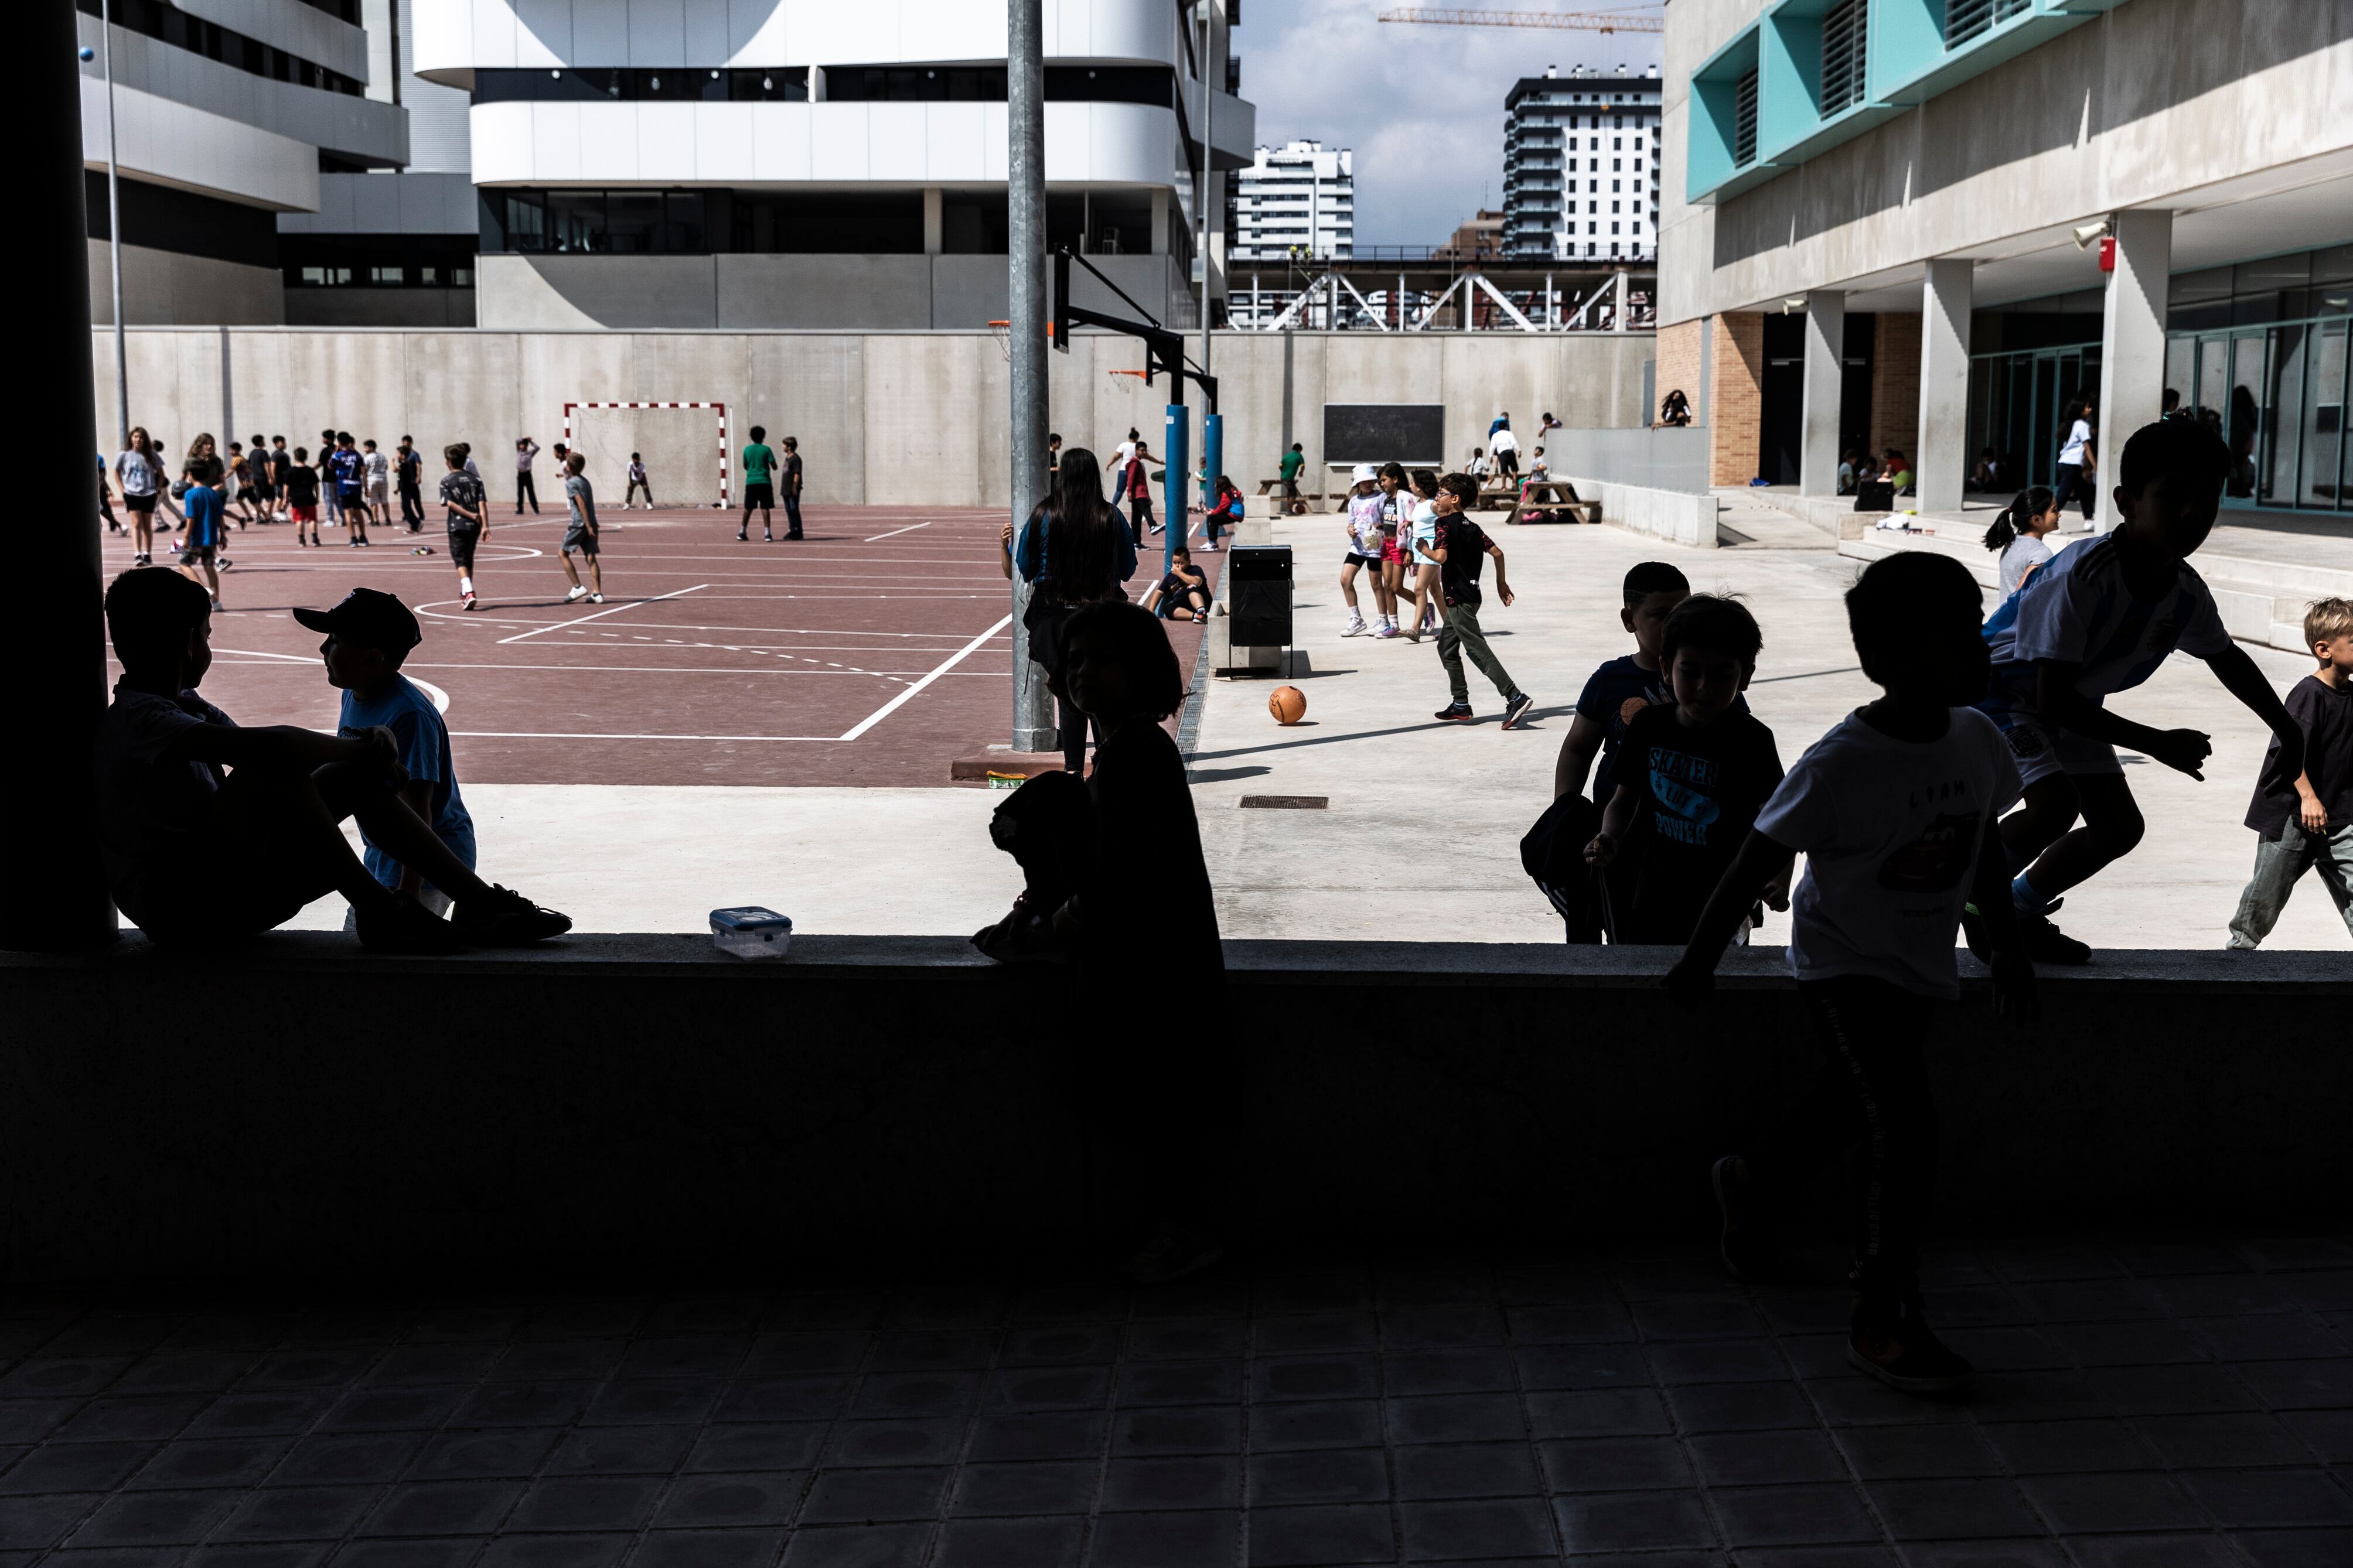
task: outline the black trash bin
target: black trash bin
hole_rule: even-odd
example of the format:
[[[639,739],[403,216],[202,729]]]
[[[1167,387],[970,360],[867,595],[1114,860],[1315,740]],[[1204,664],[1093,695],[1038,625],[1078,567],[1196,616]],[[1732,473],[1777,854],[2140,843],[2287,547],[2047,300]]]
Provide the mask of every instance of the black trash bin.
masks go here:
[[[1237,647],[1287,647],[1293,643],[1293,552],[1290,546],[1237,546],[1229,552],[1223,586],[1230,616],[1229,644]]]

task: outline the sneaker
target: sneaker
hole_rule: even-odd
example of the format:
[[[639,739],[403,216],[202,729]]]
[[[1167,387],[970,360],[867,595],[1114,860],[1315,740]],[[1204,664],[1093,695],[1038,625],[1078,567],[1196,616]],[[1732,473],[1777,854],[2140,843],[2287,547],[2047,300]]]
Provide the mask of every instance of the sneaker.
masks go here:
[[[736,537],[739,542],[748,542],[748,533],[747,530],[740,530]]]
[[[776,542],[775,537],[772,532],[765,533],[763,542]]]
[[[1506,730],[1515,727],[1523,721],[1533,706],[1533,698],[1524,691],[1508,701],[1504,711],[1501,727]]]
[[[225,612],[225,606],[220,599],[215,597],[211,603],[211,610],[216,613]]]
[[[525,945],[565,933],[574,924],[569,916],[536,906],[524,897],[501,886],[493,886],[487,899],[471,900],[454,905],[448,925],[470,944],[487,946]]]
[[[600,592],[590,593],[589,603],[601,604],[605,602],[605,595]]]
[[[1474,717],[1473,710],[1467,702],[1455,702],[1435,712],[1434,719],[1451,722],[1471,722]]]
[[[1345,637],[1352,637],[1366,635],[1370,629],[1360,616],[1350,618],[1345,625],[1341,635]]]
[[[474,593],[470,592],[463,595],[461,600],[461,610],[471,612],[479,608],[477,596]]]
[[[2035,963],[2081,966],[2091,962],[2092,951],[2088,944],[2065,935],[2050,920],[2047,912],[2037,914],[2018,914],[2017,921],[2021,946],[2028,957]],[[2056,910],[2063,900],[2054,900],[2049,908]]]
[[[1894,1389],[1918,1395],[1947,1395],[1966,1390],[1974,1378],[1972,1364],[1943,1344],[1923,1320],[1919,1298],[1912,1295],[1891,1302],[1875,1303],[1859,1299],[1855,1306],[1848,1352],[1849,1363]]]
[[[584,585],[575,585],[567,592],[563,602],[568,605],[587,596],[588,589]]]
[[[785,537],[786,542],[797,542],[804,540],[805,536],[803,532],[797,531],[790,531]]]
[[[1194,1225],[1163,1220],[1151,1238],[1120,1265],[1120,1272],[1131,1283],[1142,1285],[1167,1284],[1206,1268],[1223,1257],[1224,1246],[1215,1236]]]
[[[1758,1189],[1737,1156],[1725,1156],[1714,1164],[1711,1180],[1723,1221],[1719,1251],[1726,1270],[1738,1279],[1754,1281],[1770,1278],[1778,1261],[1778,1243]]]
[[[1383,621],[1373,634],[1378,638],[1384,639],[1397,637],[1399,634],[1395,625]]]
[[[233,567],[234,563],[233,560],[226,557],[222,557],[217,559],[216,563],[218,569],[226,571]]]
[[[463,951],[465,942],[453,926],[409,899],[390,895],[353,910],[354,929],[363,946],[375,951],[407,954],[448,954]]]

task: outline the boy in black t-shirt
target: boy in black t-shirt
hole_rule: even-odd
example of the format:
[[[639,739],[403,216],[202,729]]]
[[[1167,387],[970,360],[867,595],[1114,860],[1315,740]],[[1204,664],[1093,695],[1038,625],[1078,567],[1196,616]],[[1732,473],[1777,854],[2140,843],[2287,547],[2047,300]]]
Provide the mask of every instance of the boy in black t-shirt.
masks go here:
[[[1457,472],[1440,479],[1433,504],[1438,513],[1436,545],[1430,553],[1440,565],[1441,595],[1446,609],[1438,635],[1438,651],[1449,679],[1452,701],[1433,715],[1442,722],[1471,722],[1473,718],[1462,661],[1465,652],[1505,699],[1501,728],[1514,728],[1533,707],[1533,699],[1521,691],[1489,647],[1478,617],[1482,596],[1479,580],[1483,557],[1492,555],[1496,562],[1495,592],[1506,608],[1515,600],[1505,578],[1504,552],[1467,514],[1478,497],[1476,482]]]
[[[1591,674],[1577,702],[1576,716],[1563,742],[1555,771],[1555,797],[1582,790],[1591,768],[1592,799],[1606,807],[1612,795],[1613,764],[1632,719],[1649,705],[1673,702],[1673,693],[1661,663],[1660,652],[1668,615],[1691,595],[1690,584],[1683,571],[1665,562],[1643,562],[1629,569],[1622,584],[1621,626],[1636,639],[1636,651],[1602,664]]]
[[[1163,619],[1184,620],[1207,620],[1212,597],[1204,571],[1191,563],[1188,547],[1179,544],[1173,549],[1171,572],[1146,595],[1142,606]]]
[[[1630,900],[1616,910],[1616,940],[1623,943],[1683,943],[1783,773],[1769,729],[1736,706],[1754,671],[1762,635],[1752,615],[1736,600],[1704,595],[1687,598],[1667,617],[1660,654],[1676,700],[1643,707],[1629,723],[1603,824],[1586,852],[1588,864],[1606,868],[1630,839],[1640,846]],[[1767,895],[1777,908],[1785,907],[1786,868]]]
[[[2318,668],[2291,689],[2283,704],[2305,739],[2303,770],[2294,778],[2283,778],[2277,739],[2273,742],[2244,821],[2259,837],[2254,869],[2230,925],[2230,949],[2254,949],[2272,930],[2306,868],[2314,868],[2349,931],[2353,931],[2353,601],[2328,597],[2309,604],[2303,623],[2304,641],[2316,658]]]

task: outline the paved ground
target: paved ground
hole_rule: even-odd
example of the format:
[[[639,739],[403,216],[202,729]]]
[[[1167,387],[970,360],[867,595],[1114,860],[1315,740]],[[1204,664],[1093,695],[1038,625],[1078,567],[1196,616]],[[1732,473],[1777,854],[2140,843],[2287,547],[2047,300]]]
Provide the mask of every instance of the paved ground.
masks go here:
[[[1728,1285],[1697,1247],[1264,1259],[1149,1294],[1035,1268],[977,1279],[856,1279],[759,1294],[461,1293],[342,1302],[283,1291],[242,1300],[183,1290],[157,1300],[5,1299],[0,1314],[0,1563],[264,1568],[562,1564],[1169,1568],[1468,1562],[1738,1568],[2320,1568],[2353,1561],[2353,1250],[2344,1235],[2002,1236],[1948,1245],[1935,1258],[1934,1304],[1982,1378],[1966,1402],[1928,1404],[1890,1394],[1845,1368],[1834,1260],[1817,1247],[1780,1289]]]
[[[594,731],[594,724],[553,717],[614,679],[652,680],[633,698],[639,731],[723,732],[685,720],[700,693],[731,692],[730,732],[839,734],[892,701],[1005,611],[976,514],[871,543],[920,514],[811,508],[818,548],[845,551],[839,583],[795,603],[816,563],[745,564],[729,529],[704,517],[654,530],[617,519],[616,587],[633,552],[698,527],[727,537],[660,548],[681,587],[733,573],[772,631],[815,609],[856,614],[855,626],[892,630],[903,609],[848,598],[922,569],[952,574],[954,605],[923,602],[946,641],[878,675],[750,673],[681,625],[631,625],[632,662],[675,661],[662,677],[606,675],[575,668],[607,662],[586,641],[651,616],[686,616],[691,597],[566,627],[567,612],[541,599],[497,612],[555,628],[495,658],[551,666],[544,671],[442,669],[448,637],[497,638],[462,616],[437,618],[417,673],[450,690],[459,759],[487,871],[602,931],[701,930],[709,909],[754,901],[790,912],[804,930],[885,933],[965,932],[997,918],[1018,887],[1014,867],[987,841],[987,793],[942,784],[950,757],[998,738],[1010,704],[1000,635],[848,743],[498,740],[475,730]],[[1697,586],[1744,594],[1764,625],[1766,646],[1749,700],[1778,737],[1785,763],[1873,690],[1855,668],[1838,599],[1858,569],[1817,535],[1722,551],[1684,550],[1607,527],[1498,528],[1519,604],[1484,616],[1498,653],[1540,705],[1525,731],[1496,731],[1497,698],[1473,672],[1473,700],[1489,721],[1463,730],[1430,718],[1448,695],[1432,644],[1339,637],[1339,521],[1322,515],[1281,522],[1277,538],[1294,546],[1307,722],[1284,730],[1266,715],[1266,681],[1208,681],[1193,759],[1196,798],[1226,932],[1235,936],[1551,941],[1557,928],[1516,862],[1516,842],[1549,797],[1552,763],[1586,675],[1631,645],[1617,624],[1618,584],[1628,564],[1653,557],[1679,562]],[[2135,758],[2127,767],[2152,828],[2134,856],[2070,897],[2062,924],[2103,947],[2219,947],[2253,856],[2242,819],[2265,733],[2197,664],[2178,658],[2118,709],[2211,729],[2217,752],[2203,784]],[[209,687],[240,718],[331,722],[332,696],[316,674],[311,639],[277,610],[241,609],[224,619],[216,641],[234,649]],[[373,562],[333,548],[298,558],[305,576],[271,577],[267,596],[242,563],[230,580],[231,606],[330,600],[353,573],[414,573],[434,593],[447,566],[380,551]],[[2291,902],[2274,945],[2336,952],[2353,946],[2314,880]],[[1241,810],[1244,794],[1324,795],[1325,811]],[[2304,670],[2293,655],[2252,650],[2283,689]],[[283,540],[237,546],[255,563],[286,567]],[[340,926],[341,902],[329,900],[300,923]]]

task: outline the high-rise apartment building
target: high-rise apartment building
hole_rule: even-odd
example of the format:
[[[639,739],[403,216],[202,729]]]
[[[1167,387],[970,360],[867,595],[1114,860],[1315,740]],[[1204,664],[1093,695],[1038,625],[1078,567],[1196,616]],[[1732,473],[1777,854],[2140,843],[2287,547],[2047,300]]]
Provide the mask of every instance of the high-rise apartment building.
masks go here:
[[[1302,140],[1276,148],[1258,146],[1252,163],[1236,174],[1228,255],[1233,263],[1351,258],[1354,254],[1353,152],[1345,148],[1327,148],[1318,141]]]
[[[1637,75],[1621,65],[1615,74],[1600,75],[1577,67],[1563,77],[1548,68],[1544,77],[1521,79],[1508,93],[1504,174],[1505,254],[1515,258],[1596,263],[1654,263],[1657,256],[1662,85],[1655,66]]]

